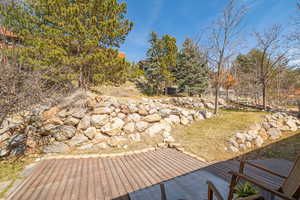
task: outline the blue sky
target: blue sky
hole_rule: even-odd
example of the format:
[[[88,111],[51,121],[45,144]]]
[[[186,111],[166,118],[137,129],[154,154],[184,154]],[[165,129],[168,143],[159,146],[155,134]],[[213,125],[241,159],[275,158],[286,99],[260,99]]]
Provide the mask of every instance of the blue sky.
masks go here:
[[[122,0],[127,3],[128,9],[128,18],[134,22],[134,26],[120,50],[126,53],[128,60],[133,61],[138,61],[145,58],[145,54],[149,46],[148,41],[150,32],[153,31],[158,32],[160,35],[165,34],[169,34],[177,38],[177,46],[180,46],[186,37],[198,38],[200,33],[208,27],[212,20],[216,18],[222,9],[226,4],[226,0]],[[244,23],[245,23],[244,34],[249,35],[248,43],[247,45],[250,49],[254,44],[250,33],[253,31],[261,31],[267,28],[274,23],[284,24],[284,28],[289,29],[293,16],[296,12],[296,6],[297,0],[238,0],[245,2],[250,9]]]

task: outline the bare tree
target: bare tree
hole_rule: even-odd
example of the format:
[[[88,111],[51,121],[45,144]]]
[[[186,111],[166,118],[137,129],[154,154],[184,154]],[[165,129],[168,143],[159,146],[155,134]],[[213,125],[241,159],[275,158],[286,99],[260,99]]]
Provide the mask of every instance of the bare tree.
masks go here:
[[[267,88],[269,83],[274,76],[279,73],[283,66],[286,66],[288,62],[287,55],[289,51],[287,44],[284,40],[282,35],[283,31],[280,25],[275,24],[270,28],[266,30],[262,33],[254,32],[254,35],[257,41],[257,48],[260,52],[258,58],[257,65],[259,72],[259,82],[261,85],[263,100],[263,108],[266,109],[266,104]]]
[[[214,23],[210,34],[209,41],[209,60],[212,65],[216,70],[215,91],[215,106],[214,113],[217,114],[219,107],[218,105],[221,82],[222,71],[224,71],[224,65],[229,62],[231,57],[234,55],[234,51],[240,43],[240,35],[242,28],[242,21],[246,14],[247,10],[245,6],[240,4],[235,0],[229,0],[228,4],[222,11],[221,15]]]

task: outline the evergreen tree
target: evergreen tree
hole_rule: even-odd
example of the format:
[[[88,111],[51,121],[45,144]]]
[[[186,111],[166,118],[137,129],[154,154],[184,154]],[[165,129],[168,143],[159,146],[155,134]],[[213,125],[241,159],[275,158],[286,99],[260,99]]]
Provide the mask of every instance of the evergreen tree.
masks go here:
[[[157,33],[153,32],[151,34],[151,38],[149,42],[151,46],[147,52],[147,59],[146,66],[147,64],[146,76],[149,85],[150,93],[154,93],[158,94],[163,92],[163,88],[164,89],[171,84],[174,80],[173,74],[171,73],[172,69],[176,66],[176,59],[178,50],[176,44],[176,39],[169,35],[165,35],[159,40]]]
[[[122,3],[117,0],[29,0],[16,1],[9,0],[10,1],[0,3],[0,13],[1,19],[0,23],[7,27],[20,37],[22,43],[25,48],[21,48],[22,53],[20,59],[24,63],[39,69],[43,69],[51,67],[51,73],[48,78],[52,81],[61,81],[67,79],[78,79],[80,87],[87,87],[88,83],[98,82],[120,80],[116,77],[123,73],[123,64],[127,64],[123,58],[118,58],[117,48],[124,42],[125,38],[132,28],[132,22],[124,18],[127,11],[126,3]]]
[[[176,81],[179,87],[180,91],[187,91],[190,95],[201,94],[207,89],[208,85],[208,76],[209,70],[206,56],[202,53],[197,45],[189,38],[184,41],[183,47],[178,56],[178,60],[177,65],[173,73],[176,78]]]

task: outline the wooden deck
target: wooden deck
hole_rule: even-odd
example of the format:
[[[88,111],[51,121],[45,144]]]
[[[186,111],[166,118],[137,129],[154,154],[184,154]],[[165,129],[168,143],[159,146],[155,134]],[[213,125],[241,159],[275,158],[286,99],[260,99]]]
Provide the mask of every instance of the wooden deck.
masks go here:
[[[206,199],[207,193],[206,180],[212,180],[225,196],[227,192],[229,176],[228,171],[237,169],[238,163],[234,161],[228,161],[210,165],[172,149],[162,149],[145,153],[119,157],[109,158],[56,159],[42,161],[36,168],[33,173],[29,176],[21,183],[8,195],[7,199],[13,200],[68,199],[85,199],[94,200],[98,199],[143,200],[153,200],[160,199],[160,189],[158,183],[164,182],[166,189],[168,200],[176,199]],[[253,177],[258,175],[265,177],[261,180],[272,187],[277,187],[283,180],[267,175],[252,168],[247,168],[246,173]],[[263,165],[267,165],[278,172],[286,174],[292,164],[288,161],[280,162],[272,160],[270,161],[255,161]]]

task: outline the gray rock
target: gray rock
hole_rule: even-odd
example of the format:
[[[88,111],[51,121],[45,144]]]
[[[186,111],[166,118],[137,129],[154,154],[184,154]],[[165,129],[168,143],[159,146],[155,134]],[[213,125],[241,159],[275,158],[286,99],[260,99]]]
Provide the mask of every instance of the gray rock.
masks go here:
[[[175,142],[175,139],[170,135],[168,136],[163,139],[164,144],[165,143],[170,143]]]
[[[4,133],[0,135],[0,144],[5,141],[7,141],[10,137],[8,133]]]
[[[248,149],[247,148],[245,144],[241,144],[240,143],[239,148],[244,151],[244,150]]]
[[[267,130],[271,128],[271,126],[268,122],[264,122],[263,124],[262,122],[262,127]]]
[[[128,115],[127,119],[130,121],[134,121],[135,122],[140,121],[141,117],[139,114],[135,113]]]
[[[158,114],[151,114],[153,115],[149,115],[145,117],[144,116],[144,121],[151,123],[160,121],[161,120],[161,116]]]
[[[193,116],[196,121],[203,120],[205,119],[203,115],[199,112],[196,112]]]
[[[104,125],[108,123],[109,119],[109,116],[107,115],[92,115],[91,120],[91,125],[95,126],[96,128],[100,128]]]
[[[134,122],[130,122],[126,124],[123,128],[124,132],[128,134],[134,133],[136,131],[135,128],[135,123]]]
[[[239,133],[239,132],[235,134],[236,139],[238,143],[244,143],[246,140],[245,134],[241,133]]]
[[[212,117],[214,115],[212,113],[206,110],[202,111],[200,111],[200,112],[206,120],[207,119],[208,119]]]
[[[229,148],[231,151],[237,153],[235,152],[239,152],[239,149],[233,146],[230,146]]]
[[[70,111],[70,112],[73,118],[74,117],[80,119],[82,119],[85,115],[87,110],[84,108],[75,108]]]
[[[138,109],[135,104],[129,104],[128,107],[129,111],[132,113],[138,112]]]
[[[159,114],[160,113],[162,117],[166,117],[170,115],[172,112],[173,111],[167,108],[163,108],[159,110]]]
[[[91,117],[89,115],[85,115],[80,121],[77,127],[79,130],[85,130],[91,126]]]
[[[297,131],[297,129],[298,129],[296,124],[295,121],[294,121],[290,119],[287,121],[286,122],[287,126],[289,126],[291,131]]]
[[[125,123],[122,119],[117,118],[113,118],[115,119],[112,119],[111,123],[108,123],[101,128],[101,131],[106,134],[110,136],[112,136],[120,134],[121,130]]]
[[[239,147],[239,145],[235,139],[235,137],[232,137],[228,139],[228,142],[232,145],[237,148]]]
[[[272,140],[274,140],[280,138],[282,135],[281,131],[279,129],[275,128],[270,128],[267,132]]]
[[[137,131],[142,132],[148,128],[149,124],[148,122],[140,121],[135,123],[135,127]]]
[[[255,145],[259,147],[261,147],[263,145],[264,141],[261,136],[257,136],[255,139]]]
[[[44,153],[62,153],[66,152],[70,150],[69,146],[61,142],[54,142],[53,144],[45,146],[43,150]]]
[[[70,140],[69,140],[68,144],[71,146],[76,146],[84,143],[88,141],[89,140],[86,136],[82,135],[76,135]]]
[[[187,125],[189,124],[189,121],[187,117],[182,116],[180,122],[182,123],[180,124]]]
[[[75,135],[76,131],[76,129],[72,126],[59,126],[54,129],[56,130],[53,130],[54,134],[53,134],[56,140],[59,141],[64,141],[70,139]]]
[[[258,134],[258,130],[250,130],[246,133],[249,135],[253,137],[254,139]]]
[[[97,133],[97,129],[94,127],[90,127],[84,131],[84,135],[90,139],[90,140],[94,139],[94,138]]]
[[[102,115],[107,114],[109,114],[114,111],[109,107],[99,107],[94,109],[93,114]]]
[[[179,124],[180,122],[181,121],[179,116],[175,115],[171,115],[167,118],[165,118],[165,120],[172,124]]]
[[[252,146],[251,142],[248,142],[248,140],[245,144],[247,148],[251,148]]]
[[[64,120],[64,124],[66,125],[75,126],[79,123],[80,120],[77,118],[75,118],[70,116]]]
[[[209,109],[214,109],[214,105],[212,103],[208,102],[204,103],[205,107]]]
[[[126,115],[123,113],[119,113],[118,112],[117,117],[123,120],[125,117],[126,119]]]
[[[147,129],[147,131],[149,135],[149,136],[153,137],[163,131],[164,129],[162,125],[163,124],[157,123],[154,124]]]
[[[63,110],[61,110],[58,114],[59,117],[64,118],[68,116],[69,114],[67,110],[65,109]]]

